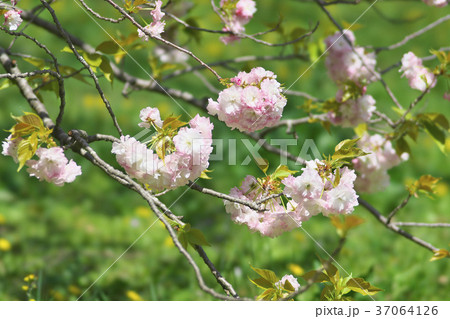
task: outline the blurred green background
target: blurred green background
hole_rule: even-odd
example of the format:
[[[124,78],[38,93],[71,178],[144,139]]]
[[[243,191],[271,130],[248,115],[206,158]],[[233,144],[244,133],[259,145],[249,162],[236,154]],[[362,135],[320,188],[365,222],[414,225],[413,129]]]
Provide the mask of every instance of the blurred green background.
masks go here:
[[[32,293],[32,298],[40,300],[74,300],[89,286],[146,230],[138,242],[103,275],[84,296],[82,300],[211,300],[210,296],[199,289],[191,267],[174,246],[161,222],[155,222],[155,217],[139,196],[118,184],[78,155],[67,152],[82,168],[83,174],[73,183],[60,188],[29,177],[25,169],[17,173],[17,165],[9,158],[0,156],[0,300],[27,300],[27,295],[23,288],[25,275],[32,274],[38,276],[37,288]],[[272,269],[280,276],[291,273],[298,276],[319,266],[316,255],[327,256],[301,228],[274,239],[264,238],[241,225],[234,224],[226,213],[222,201],[182,187],[161,197],[176,214],[203,232],[212,246],[204,248],[217,267],[242,296],[255,296],[261,292],[247,278],[255,276],[249,266]],[[430,262],[430,252],[387,230],[362,208],[358,206],[354,213],[367,221],[351,232],[338,260],[346,271],[385,290],[373,297],[377,300],[449,300],[449,259]],[[388,214],[406,195],[404,183],[427,173],[442,178],[435,201],[425,197],[413,198],[407,207],[398,213],[398,221],[449,222],[450,197],[448,191],[450,176],[447,156],[442,153],[430,138],[422,134],[408,162],[391,170],[391,184],[384,192],[361,196],[383,212]],[[420,1],[380,1],[358,21],[355,33],[358,45],[391,45],[449,12],[448,8],[439,9],[426,6]],[[320,42],[335,30],[316,5],[299,1],[257,1],[258,11],[246,28],[249,34],[270,28],[282,17],[282,29],[263,38],[270,42],[283,42],[320,21],[320,28],[311,38],[297,46],[298,51],[314,57],[320,53]],[[115,134],[111,121],[91,81],[87,84],[74,80],[66,81],[67,105],[63,129],[82,129],[90,133]],[[121,93],[123,84],[116,80],[112,85],[101,77],[101,83],[126,134],[133,135],[139,132],[139,110],[147,106],[159,107],[164,118],[174,113],[189,118],[171,98],[149,92],[132,92],[127,99]],[[294,47],[269,47],[246,40],[228,47],[221,43],[216,34],[201,33],[198,40],[180,29],[175,38],[206,62],[247,55],[275,55],[293,53]],[[110,39],[74,1],[57,1],[53,6],[67,30],[94,46]],[[412,49],[418,56],[429,56],[429,50],[448,46],[448,22],[394,51],[379,53],[378,66],[384,68],[400,60],[404,53]],[[239,70],[246,70],[260,65],[275,72],[287,88],[310,66],[310,61],[294,60],[230,64],[235,70],[215,68],[222,77],[231,77]],[[198,183],[226,193],[248,174],[261,176],[254,161],[247,166],[232,166],[213,161],[210,166],[212,180],[202,180]],[[330,135],[317,123],[298,127],[299,145],[289,150],[298,154],[304,139],[314,139],[321,153],[328,154],[339,141],[354,136],[352,129],[331,128]],[[322,59],[290,89],[304,91],[324,99],[335,96],[336,87],[328,77]],[[0,90],[0,139],[6,138],[13,123],[10,114],[18,115],[30,109],[15,87]],[[305,223],[304,228],[327,252],[335,249],[339,238],[328,218],[318,216]],[[65,46],[64,42],[36,27],[30,25],[25,31],[41,40],[56,54],[62,64],[79,67],[73,56],[60,52]],[[204,28],[221,29],[220,21],[210,9],[209,0],[197,1],[186,16]],[[449,103],[441,97],[450,87],[442,80],[417,108],[450,115]],[[405,106],[418,95],[399,74],[396,68],[386,75],[385,80]],[[169,81],[165,85],[192,92],[197,98],[216,97],[197,78],[187,75]],[[439,248],[448,248],[450,235],[447,229],[407,229]],[[364,1],[358,6],[332,6],[328,8],[340,23],[352,23],[370,4]],[[367,89],[375,98],[379,109],[391,115],[392,103],[378,82]],[[215,126],[213,137],[225,140],[225,155],[229,139],[246,137],[212,118]],[[125,21],[118,25],[97,21],[113,37],[135,33],[135,28]],[[289,97],[283,118],[298,118],[306,115],[300,108],[305,101],[301,98]],[[10,51],[46,58],[41,51],[24,39],[18,38]],[[150,73],[148,59],[156,43],[151,42],[130,54]],[[52,117],[57,114],[59,102],[53,92],[39,91]],[[103,158],[117,167],[109,143],[98,142],[92,145]],[[121,63],[130,74],[149,78],[128,56]],[[220,287],[194,252],[208,284],[219,291]],[[318,300],[321,289],[317,285],[297,299],[302,300]],[[100,2],[87,1],[106,16],[115,16],[113,11]],[[182,101],[176,101],[192,115],[205,113]],[[266,152],[261,152],[270,161],[272,169],[279,165],[280,158]],[[238,139],[238,164],[248,155]],[[17,57],[21,71],[34,70],[33,66]],[[21,8],[31,9],[38,1],[21,0]],[[288,138],[282,128],[269,135],[275,138]],[[201,72],[217,89],[221,87],[207,71]],[[1,33],[0,46],[9,46],[11,38]],[[369,300],[369,297],[355,296],[356,300]],[[173,1],[177,5],[185,5],[188,1]],[[45,11],[39,17],[51,19]],[[445,149],[450,152],[450,139]],[[432,60],[427,66],[437,65]]]

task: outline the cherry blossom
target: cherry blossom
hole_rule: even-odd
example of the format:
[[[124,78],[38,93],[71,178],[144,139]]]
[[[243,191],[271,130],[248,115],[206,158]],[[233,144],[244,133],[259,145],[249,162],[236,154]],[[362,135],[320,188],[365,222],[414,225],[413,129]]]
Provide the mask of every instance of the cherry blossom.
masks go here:
[[[339,125],[343,127],[355,127],[360,124],[368,122],[372,116],[373,113],[376,109],[375,105],[376,101],[374,99],[371,95],[363,95],[356,99],[350,99],[342,103],[339,107],[338,112],[331,111],[328,113],[328,117],[331,123],[335,125]],[[339,91],[337,95],[339,97]]]
[[[250,73],[241,72],[235,77],[230,79],[231,85],[220,93],[217,102],[210,99],[207,107],[209,114],[218,116],[219,120],[223,121],[232,129],[236,128],[242,131],[252,132],[267,127],[275,125],[281,117],[283,109],[287,102],[285,97],[282,94],[280,83],[276,81],[276,76],[272,71],[267,71],[260,67],[252,69]]]
[[[436,79],[433,73],[427,68],[422,65],[422,60],[416,56],[415,56],[413,52],[408,52],[401,58],[402,66],[400,70],[403,74],[409,81],[409,86],[414,89],[424,92],[428,88],[433,88],[436,84]]]
[[[353,186],[356,176],[355,172],[346,167],[337,169],[332,172],[324,170],[324,163],[317,160],[306,162],[306,166],[300,176],[295,177],[290,175],[280,181],[284,186],[283,195],[288,199],[287,203],[283,202],[280,197],[270,199],[263,203],[262,211],[257,211],[245,205],[226,200],[224,201],[226,212],[230,214],[233,221],[239,224],[245,224],[250,230],[260,232],[262,236],[276,237],[287,231],[300,227],[303,222],[320,213],[326,216],[333,214],[350,214],[358,204],[356,193]],[[235,198],[251,202],[258,202],[272,194],[273,188],[267,185],[262,181],[248,174],[240,186],[231,189],[229,195]],[[339,173],[339,179],[335,176]]]
[[[2,155],[7,156],[11,156],[16,164],[17,162],[18,164],[18,152],[17,154],[19,144],[22,139],[21,137],[16,138],[12,140],[12,135],[9,135],[2,143]]]
[[[5,25],[9,28],[10,31],[14,31],[18,29],[18,28],[22,22],[23,21],[20,15],[22,12],[21,10],[11,9],[4,14],[5,21]]]
[[[264,205],[265,210],[261,211],[254,210],[244,205],[229,201],[224,201],[226,212],[231,214],[231,218],[235,223],[242,224],[246,224],[249,229],[253,231],[258,231],[261,235],[274,238],[286,232],[301,226],[302,217],[294,212],[294,207],[290,204],[286,209],[282,204],[280,198],[275,198],[267,201]],[[230,190],[230,196],[240,199],[250,201],[257,201],[268,196],[270,194],[260,186],[255,177],[248,175],[242,183],[241,187],[236,187]]]
[[[28,167],[27,171],[30,175],[35,177],[42,181],[44,180],[54,184],[57,186],[62,186],[66,183],[70,183],[74,181],[77,176],[81,175],[81,167],[76,164],[73,160],[68,161],[64,154],[64,150],[60,147],[44,148],[40,147],[36,152],[36,154],[39,158],[39,160],[29,160],[25,163]]]
[[[280,289],[281,288],[285,286],[286,281],[290,283],[290,284],[294,289],[294,291],[296,291],[300,288],[300,284],[298,282],[297,278],[296,278],[292,275],[286,275],[282,277],[281,280],[275,283],[275,286]]]
[[[370,135],[365,133],[357,143],[359,147],[369,154],[355,159],[353,161],[354,167],[358,174],[355,184],[355,188],[360,192],[365,192],[369,193],[383,190],[390,184],[390,178],[387,172],[390,168],[399,165],[402,161],[406,161],[409,157],[408,153],[404,153],[399,156],[393,148],[391,142],[378,134]]]
[[[138,36],[144,41],[148,41],[149,39],[148,33],[149,34],[153,37],[160,37],[161,33],[165,32],[164,31],[165,23],[166,22],[161,20],[164,16],[166,14],[161,11],[162,1],[158,0],[155,3],[155,7],[156,8],[151,11],[151,15],[153,20],[151,24],[148,25],[143,28],[146,32],[141,31],[143,30],[138,29]]]
[[[373,82],[376,78],[375,70],[376,60],[374,53],[366,53],[363,47],[354,46],[355,40],[355,36],[350,30],[346,30],[345,35],[354,48],[354,50],[339,31],[325,40],[326,45],[329,53],[326,59],[325,63],[328,69],[329,74],[332,80],[339,84],[344,83],[349,80],[359,84],[368,83]]]
[[[244,25],[248,23],[253,16],[256,11],[256,5],[255,1],[251,0],[221,0],[220,5],[223,13],[222,17],[226,24],[222,31],[229,31],[236,34],[222,37],[219,39],[226,45],[240,39],[241,38],[237,35],[246,31]]]
[[[334,173],[323,173],[323,163],[319,160],[307,162],[302,174],[296,177],[290,176],[281,181],[285,186],[283,193],[289,198],[292,198],[297,204],[295,211],[305,220],[320,213],[326,216],[333,214],[349,214],[353,212],[354,207],[358,205],[357,196],[353,186],[356,176],[355,172],[346,167],[335,170]],[[337,185],[333,185],[336,179],[337,170],[339,170],[339,174],[340,178]]]
[[[138,124],[138,126],[146,128],[150,128],[152,124],[156,125],[158,127],[162,127],[163,123],[160,116],[159,109],[155,108],[148,107],[141,110],[139,115],[142,122]]]
[[[174,188],[185,185],[190,181],[196,180],[209,165],[209,157],[212,151],[212,132],[213,126],[208,119],[197,115],[189,123],[189,127],[183,127],[174,134],[165,135],[165,131],[158,108],[147,107],[140,111],[140,117],[142,121],[138,126],[149,128],[152,122],[158,131],[153,140],[154,144],[149,148],[147,144],[127,135],[121,137],[120,142],[113,142],[112,153],[116,154],[116,160],[132,178],[136,178],[140,182],[148,185],[150,189],[157,191]],[[162,144],[166,148],[162,158],[156,151]]]

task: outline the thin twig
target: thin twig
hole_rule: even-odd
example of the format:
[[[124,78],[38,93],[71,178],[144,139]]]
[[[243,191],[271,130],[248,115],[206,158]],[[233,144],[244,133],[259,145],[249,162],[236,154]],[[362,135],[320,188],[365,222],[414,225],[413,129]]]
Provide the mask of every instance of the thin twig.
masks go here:
[[[428,223],[410,222],[397,222],[393,224],[400,227],[421,227],[440,228],[446,228],[450,227],[450,223]]]
[[[396,43],[386,47],[382,47],[374,48],[375,52],[377,53],[381,51],[388,50],[393,50],[398,48],[404,45],[411,40],[421,35],[437,26],[442,23],[448,20],[450,20],[450,14],[449,14],[437,20],[423,28],[407,36],[402,40]]]
[[[406,206],[410,199],[412,195],[411,194],[407,194],[409,195],[395,208],[394,208],[388,216],[387,219],[387,220],[388,225],[391,221],[391,220],[399,210]]]
[[[414,236],[400,228],[397,225],[388,223],[387,218],[383,216],[380,212],[367,202],[359,197],[358,200],[359,204],[364,207],[382,224],[387,228],[392,231],[400,235],[421,246],[433,252],[439,250],[431,244],[419,238]]]

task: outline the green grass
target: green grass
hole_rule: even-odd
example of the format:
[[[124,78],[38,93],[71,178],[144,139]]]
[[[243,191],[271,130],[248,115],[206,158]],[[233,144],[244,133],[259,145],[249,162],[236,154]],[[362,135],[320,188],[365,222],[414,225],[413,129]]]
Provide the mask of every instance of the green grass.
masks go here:
[[[109,177],[76,154],[68,153],[83,168],[83,174],[76,181],[61,188],[30,178],[24,168],[20,173],[10,158],[0,156],[0,236],[11,243],[11,249],[0,253],[0,300],[26,300],[26,294],[22,289],[24,277],[31,273],[39,276],[38,288],[33,294],[38,300],[74,300],[87,288],[146,230],[138,242],[103,275],[84,296],[82,300],[128,300],[127,291],[136,291],[144,300],[208,300],[213,299],[199,289],[192,269],[171,242],[165,230],[138,195],[112,181]],[[183,187],[161,197],[175,213],[203,232],[212,246],[204,248],[213,262],[241,295],[252,297],[261,292],[247,280],[255,275],[250,266],[273,269],[279,276],[291,273],[292,264],[298,265],[306,271],[319,267],[317,255],[327,257],[322,250],[301,228],[271,240],[249,232],[245,226],[233,224],[220,199],[204,196]],[[366,222],[351,232],[338,260],[340,265],[355,276],[363,277],[384,291],[374,297],[378,300],[446,300],[450,292],[448,259],[429,263],[431,253],[384,228],[363,208],[358,207],[354,213]],[[438,197],[434,200],[423,197],[415,199],[399,213],[398,219],[403,221],[448,222],[450,172],[447,158],[428,137],[422,134],[408,162],[391,170],[391,184],[385,192],[362,196],[386,214],[406,196],[404,182],[427,174],[442,177]],[[418,1],[405,7],[403,2],[381,3],[377,7],[386,15],[400,19],[416,19],[410,23],[393,24],[385,20],[374,10],[370,10],[359,22],[361,28],[355,31],[359,44],[389,45],[442,16],[445,9],[430,8]],[[94,86],[72,80],[67,82],[67,109],[63,124],[65,130],[75,128],[93,132],[115,134],[110,118],[98,98]],[[306,28],[319,20],[321,24],[312,41],[318,41],[334,30],[330,24],[313,4],[286,1],[277,6],[275,2],[260,4],[255,20],[248,25],[248,33],[257,32],[278,20],[278,12],[284,19],[284,30],[287,35],[297,27]],[[138,133],[138,112],[145,106],[159,106],[163,116],[178,114],[188,118],[175,103],[167,97],[147,92],[133,92],[127,100],[121,95],[122,85],[118,80],[112,86],[104,79],[100,80],[125,132],[131,135]],[[244,41],[230,48],[222,45],[214,34],[202,34],[201,45],[191,41],[188,46],[206,62],[244,55],[277,55],[284,49],[267,47]],[[57,2],[55,8],[67,29],[94,46],[109,39],[73,2]],[[421,56],[428,55],[428,49],[448,46],[448,22],[396,51],[379,54],[379,66],[385,67],[399,60],[404,52],[412,50]],[[226,193],[248,174],[261,174],[255,164],[231,167],[215,161],[211,166],[213,179],[200,183]],[[328,78],[322,59],[291,88],[324,98],[333,97],[337,88]],[[329,135],[317,123],[296,128],[300,145],[306,139],[313,138],[322,153],[328,154],[338,141],[354,136],[352,130],[332,128]],[[5,138],[13,122],[9,115],[29,111],[28,105],[15,87],[0,90],[0,139]],[[329,220],[323,217],[316,217],[304,224],[304,229],[327,251],[333,251],[339,239]],[[288,86],[310,65],[307,61],[266,62],[261,65],[278,73],[278,80]],[[406,105],[419,94],[408,88],[407,81],[394,70],[385,77],[402,104]],[[64,47],[64,43],[34,27],[28,27],[27,32],[39,38],[61,58],[61,63],[78,66],[70,54],[58,52]],[[441,96],[449,86],[442,80],[420,106],[450,115],[448,104]],[[444,229],[407,229],[440,248],[448,248],[450,233]],[[209,11],[208,1],[204,0],[189,15],[199,19],[199,25],[220,28],[219,20]],[[167,85],[195,92],[196,97],[213,96],[198,82],[185,75]],[[338,21],[352,23],[368,5],[331,7]],[[370,86],[369,91],[376,99],[378,108],[390,114],[392,104],[379,83]],[[283,118],[293,118],[306,116],[298,107],[304,102],[301,98],[290,98]],[[214,119],[214,138],[243,138],[238,132],[228,130],[223,123]],[[18,39],[11,51],[43,56],[41,52],[23,39]],[[59,103],[52,92],[41,92],[52,117],[57,114]],[[118,167],[107,143],[95,143],[94,147],[104,159]],[[135,31],[127,22],[117,26],[100,22],[113,35],[119,28],[124,35]],[[213,277],[193,252],[208,285],[220,290]],[[146,78],[146,74],[127,57],[124,64],[128,72]],[[318,300],[321,289],[317,286],[300,296],[298,300]],[[132,54],[148,70],[147,55],[149,48]],[[242,143],[238,141],[238,164],[247,156]],[[267,41],[280,42],[288,40],[279,34],[267,35]],[[274,169],[280,160],[272,154],[264,153]],[[179,102],[192,115],[200,111],[184,102]],[[222,77],[233,76],[233,71],[217,68]],[[18,58],[21,71],[34,69]],[[1,33],[0,46],[9,45],[9,39]],[[276,138],[288,137],[280,128],[272,136]],[[240,66],[245,70],[260,64],[253,62]],[[31,1],[21,0],[23,8],[31,8]],[[294,154],[300,150],[298,146],[289,148]],[[354,296],[360,301],[369,297]],[[212,75],[202,72],[212,81]]]

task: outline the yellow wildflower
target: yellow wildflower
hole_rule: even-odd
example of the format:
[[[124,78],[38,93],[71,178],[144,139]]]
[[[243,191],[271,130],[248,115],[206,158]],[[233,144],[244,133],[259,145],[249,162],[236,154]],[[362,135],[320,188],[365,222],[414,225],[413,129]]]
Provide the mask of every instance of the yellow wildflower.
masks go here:
[[[288,268],[292,274],[297,275],[295,276],[300,276],[304,274],[304,270],[300,265],[292,263],[290,263],[289,265],[288,263]]]
[[[128,290],[126,293],[127,296],[130,300],[135,301],[143,301],[142,297],[136,292],[131,290]]]
[[[0,251],[7,251],[11,250],[11,243],[7,240],[3,238],[0,238]]]

